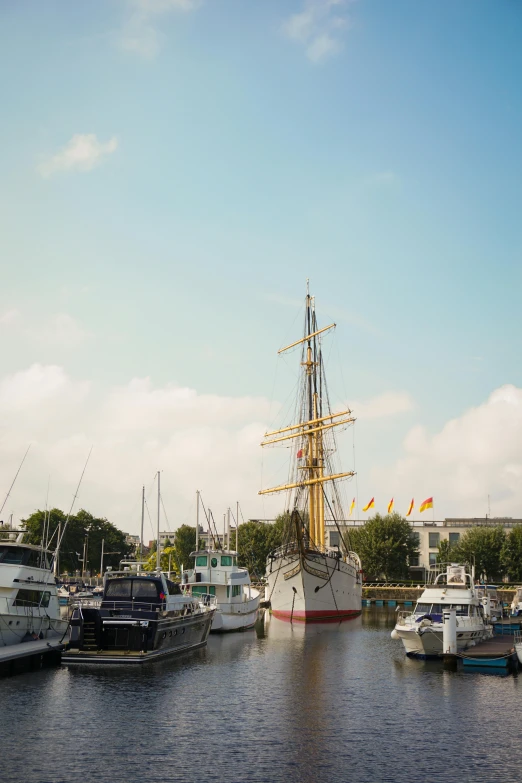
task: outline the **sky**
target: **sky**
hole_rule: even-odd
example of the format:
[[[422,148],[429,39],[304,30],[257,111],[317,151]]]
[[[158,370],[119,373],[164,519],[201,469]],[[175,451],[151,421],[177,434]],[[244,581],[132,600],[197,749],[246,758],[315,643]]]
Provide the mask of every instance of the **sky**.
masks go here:
[[[434,517],[522,515],[522,222],[520,218],[522,171],[522,4],[508,0],[440,0],[436,3],[398,0],[96,0],[85,3],[26,0],[0,3],[0,47],[2,111],[0,126],[0,347],[0,505],[29,444],[29,454],[0,516],[17,521],[47,503],[68,510],[91,446],[92,452],[76,503],[131,533],[139,532],[142,484],[154,522],[154,474],[161,469],[166,530],[194,520],[197,488],[218,519],[239,500],[244,518],[271,518],[282,509],[283,497],[257,496],[259,488],[285,482],[290,450],[264,451],[258,446],[266,429],[289,424],[288,409],[298,370],[299,354],[277,357],[278,348],[300,337],[307,277],[321,324],[338,324],[324,343],[334,408],[349,405],[358,421],[338,438],[343,466],[357,473],[345,493],[357,497],[357,515],[372,496],[377,511],[385,511],[391,496],[403,514],[411,502],[434,496]]]

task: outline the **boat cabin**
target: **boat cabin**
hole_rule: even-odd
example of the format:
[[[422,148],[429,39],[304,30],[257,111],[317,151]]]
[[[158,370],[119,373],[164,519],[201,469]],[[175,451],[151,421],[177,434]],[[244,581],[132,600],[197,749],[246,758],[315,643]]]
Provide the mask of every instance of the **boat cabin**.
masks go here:
[[[201,550],[190,554],[195,560],[194,568],[182,572],[182,586],[189,590],[193,596],[215,596],[219,604],[241,603],[251,598],[250,577],[247,569],[238,567],[237,562],[237,552],[229,550]]]

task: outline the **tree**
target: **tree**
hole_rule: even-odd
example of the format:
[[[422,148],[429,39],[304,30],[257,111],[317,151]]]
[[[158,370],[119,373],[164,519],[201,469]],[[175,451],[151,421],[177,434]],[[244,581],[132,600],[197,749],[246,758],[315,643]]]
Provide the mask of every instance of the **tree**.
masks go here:
[[[436,559],[438,564],[454,562],[458,560],[457,545],[455,544],[450,544],[449,539],[441,539],[438,548],[437,558]]]
[[[475,527],[468,530],[463,536],[454,550],[456,560],[467,563],[471,566],[475,565],[475,575],[479,578],[483,577],[489,581],[501,580],[504,572],[503,557],[504,547],[506,540],[506,536],[501,526],[494,527]]]
[[[408,569],[410,558],[418,554],[417,538],[409,523],[397,513],[384,516],[377,514],[367,522],[361,528],[350,530],[349,539],[349,548],[356,552],[361,559],[362,568],[367,578],[373,580],[385,580],[406,578],[409,574]]]
[[[132,544],[127,544],[125,534],[104,518],[98,518],[82,509],[75,516],[71,516],[65,528],[66,515],[60,509],[52,509],[49,513],[49,549],[54,552],[58,537],[58,528],[61,523],[62,534],[65,529],[60,550],[60,571],[69,573],[86,570],[97,574],[101,564],[102,539],[104,543],[104,552],[109,552],[114,554],[104,555],[104,566],[118,567],[119,561],[126,558],[133,550]],[[21,521],[25,528],[24,542],[39,545],[42,539],[45,511],[37,510],[30,517]],[[85,543],[86,545],[86,564],[82,562]]]
[[[258,520],[253,520],[240,524],[238,530],[238,564],[248,569],[251,576],[259,579],[265,574],[267,555],[283,543],[287,523],[289,518],[289,514],[280,514],[273,523],[265,522]]]
[[[172,571],[177,571],[174,548],[171,546],[163,549],[160,555],[160,566],[161,570],[166,572],[169,571],[169,564]],[[155,551],[154,553],[150,554],[143,568],[143,570],[148,572],[155,571],[157,566],[157,559]]]
[[[506,536],[502,551],[502,560],[505,571],[511,581],[518,582],[522,581],[522,525],[518,525],[511,530],[510,534]]]
[[[172,549],[173,559],[177,570],[180,574],[182,567],[186,569],[191,568],[193,563],[189,555],[196,550],[196,531],[195,527],[184,524],[177,529],[174,534]]]

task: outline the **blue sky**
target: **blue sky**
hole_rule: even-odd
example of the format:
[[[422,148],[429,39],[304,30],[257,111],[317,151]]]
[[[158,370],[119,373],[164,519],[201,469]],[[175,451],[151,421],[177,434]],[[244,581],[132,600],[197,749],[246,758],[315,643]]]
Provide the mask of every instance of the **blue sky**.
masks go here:
[[[22,432],[41,446],[32,477],[63,470],[51,457],[52,443],[101,436],[84,420],[133,379],[149,377],[151,388],[188,387],[203,395],[285,401],[289,378],[276,370],[276,349],[300,330],[299,305],[309,276],[321,319],[338,321],[333,379],[337,399],[364,405],[386,393],[396,394],[398,411],[357,422],[358,494],[403,496],[438,493],[441,515],[481,512],[488,491],[498,496],[498,512],[520,515],[521,495],[501,478],[506,465],[522,466],[522,453],[502,455],[465,494],[447,486],[431,440],[405,476],[397,477],[410,432],[421,426],[429,439],[444,433],[446,423],[486,404],[490,394],[505,384],[521,387],[521,263],[522,99],[520,90],[522,6],[509,0],[424,3],[401,0],[234,2],[227,0],[109,0],[74,3],[48,1],[0,5],[3,121],[0,125],[0,250],[3,274],[2,370],[6,391],[34,365],[61,367],[65,384],[89,384],[88,408],[72,411],[67,426]],[[5,416],[3,465],[8,474],[23,439],[16,417]],[[127,512],[123,498],[113,507],[108,485],[85,489],[92,504],[101,497],[122,526]],[[185,484],[219,495],[218,485],[196,460]],[[247,513],[257,514],[256,476],[235,486]],[[172,517],[183,505],[184,495],[178,488],[171,496]],[[262,403],[252,405],[251,422],[266,423]],[[19,490],[19,508],[35,501],[28,486]],[[249,459],[254,472],[261,458],[255,449]],[[503,433],[493,425],[491,438],[503,441]],[[131,476],[138,478],[140,449]]]

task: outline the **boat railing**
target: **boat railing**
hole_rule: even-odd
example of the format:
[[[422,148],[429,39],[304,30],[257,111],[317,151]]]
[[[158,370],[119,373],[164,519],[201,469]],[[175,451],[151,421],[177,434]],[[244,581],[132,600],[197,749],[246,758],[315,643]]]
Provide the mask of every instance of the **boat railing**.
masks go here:
[[[312,545],[305,539],[304,544],[305,550],[312,555],[315,552],[333,557],[343,558],[343,552],[339,547],[327,545],[314,544]],[[269,553],[268,559],[277,559],[285,556],[294,554],[299,551],[300,547],[297,541],[293,540],[288,542]],[[360,570],[360,560],[358,555],[354,551],[349,551],[345,554],[356,563]]]
[[[413,617],[413,612],[406,610],[399,610],[396,616],[397,618],[396,623],[400,625],[407,625],[409,620]]]

